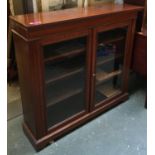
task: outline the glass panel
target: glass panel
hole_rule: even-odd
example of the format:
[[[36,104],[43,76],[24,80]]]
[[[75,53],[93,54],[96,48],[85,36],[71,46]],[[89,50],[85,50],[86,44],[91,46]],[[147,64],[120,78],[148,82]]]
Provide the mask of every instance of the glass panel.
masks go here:
[[[43,47],[44,51],[45,71],[45,82],[46,88],[45,86],[47,109],[47,124],[48,128],[49,128],[57,124],[62,122],[71,117],[83,111],[85,111],[85,95],[84,97],[85,92],[86,64],[86,37],[82,38],[80,38],[49,45]]]
[[[95,101],[95,105],[100,103],[104,101],[105,99],[110,98],[116,95],[121,93],[122,81],[123,62],[124,58],[124,49],[126,32],[126,28],[118,29],[116,29],[104,32],[99,33],[98,36],[98,44],[96,58],[97,59],[96,64],[96,84]]]

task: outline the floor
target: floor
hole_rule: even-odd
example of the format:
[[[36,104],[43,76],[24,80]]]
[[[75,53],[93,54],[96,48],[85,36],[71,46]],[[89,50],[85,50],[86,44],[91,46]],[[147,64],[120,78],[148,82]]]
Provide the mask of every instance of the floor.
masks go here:
[[[18,84],[8,86],[8,155],[146,155],[147,153],[147,133],[147,111],[144,107],[145,98],[146,90],[146,85],[143,79],[136,76],[130,82],[130,98],[122,104],[111,110],[103,114],[86,124],[70,133],[58,140],[52,143],[44,149],[39,152],[36,152],[24,134],[21,126],[22,120],[22,112],[19,87]]]
[[[20,89],[18,82],[15,82],[10,85],[8,83],[7,90],[8,94],[7,99],[7,120],[12,120],[12,119],[17,117],[21,115],[22,115],[22,106],[21,102]]]

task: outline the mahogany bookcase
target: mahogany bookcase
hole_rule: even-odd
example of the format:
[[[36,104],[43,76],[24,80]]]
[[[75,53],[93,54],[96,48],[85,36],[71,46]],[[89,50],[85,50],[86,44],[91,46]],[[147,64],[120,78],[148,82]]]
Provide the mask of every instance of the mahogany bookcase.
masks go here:
[[[42,149],[51,141],[66,133],[109,109],[117,105],[128,98],[128,79],[135,28],[137,13],[143,9],[143,7],[125,4],[123,5],[106,4],[104,5],[98,5],[85,8],[76,8],[52,12],[48,12],[15,16],[10,17],[12,30],[15,44],[17,64],[19,73],[24,120],[23,121],[23,129],[33,145],[37,150]]]

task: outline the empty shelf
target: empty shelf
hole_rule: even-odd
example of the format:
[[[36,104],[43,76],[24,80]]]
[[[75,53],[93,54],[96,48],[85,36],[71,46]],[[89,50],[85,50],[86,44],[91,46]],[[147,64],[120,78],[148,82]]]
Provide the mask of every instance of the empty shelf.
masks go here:
[[[84,45],[77,42],[70,42],[72,43],[63,44],[59,46],[55,47],[50,46],[44,47],[44,58],[45,58],[44,60],[46,63],[50,61],[60,60],[68,57],[72,57],[78,55],[82,53],[85,53],[83,52],[87,49],[86,48]]]
[[[113,77],[121,74],[122,72],[122,70],[117,70],[109,73],[104,71],[103,71],[96,74],[96,76],[97,84],[98,84],[105,81],[106,80],[107,80]]]
[[[108,98],[121,93],[121,90],[119,88],[115,88],[111,83],[108,83],[98,86],[97,90],[101,93],[107,97],[108,97]]]
[[[63,122],[68,118],[69,118],[79,113],[80,112],[85,111],[85,107],[84,92],[80,92],[82,93],[79,93],[75,95],[65,99],[66,100],[62,100],[56,104],[55,104],[51,106],[47,107],[47,116],[48,114],[47,120],[48,118],[47,122],[48,128],[49,128],[56,124]]]
[[[61,63],[56,63],[50,64],[45,66],[45,83],[48,84],[49,84],[58,80],[60,80],[64,78],[66,78],[70,76],[72,76],[79,73],[83,71],[84,73],[84,68],[85,56],[78,56],[80,57],[71,58],[73,59],[68,59],[65,61],[59,62]]]
[[[50,106],[54,104],[58,104],[57,103],[62,101],[83,91],[84,89],[84,80],[85,80],[81,74],[76,74],[78,75],[73,76],[70,78],[63,80],[63,79],[58,82],[54,83],[53,83],[46,88],[46,92],[47,94],[46,98],[47,102],[47,106]]]

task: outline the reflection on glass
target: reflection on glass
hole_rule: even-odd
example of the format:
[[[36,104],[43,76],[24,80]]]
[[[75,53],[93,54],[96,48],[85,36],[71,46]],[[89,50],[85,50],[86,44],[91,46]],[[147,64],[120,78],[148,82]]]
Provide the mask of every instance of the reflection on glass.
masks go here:
[[[97,61],[96,62],[96,87],[95,100],[95,104],[98,104],[104,101],[105,99],[110,98],[121,93],[122,72],[123,70],[124,50],[125,39],[126,29],[122,28],[123,29],[117,29],[105,32],[99,33],[98,36],[98,44],[96,57]]]
[[[49,128],[68,119],[77,114],[80,112],[85,111],[85,78],[86,72],[85,68],[86,56],[86,37],[84,38],[80,38],[62,42],[50,45],[44,46],[44,50],[45,72],[45,76],[46,92],[47,114],[47,122],[48,128]]]

